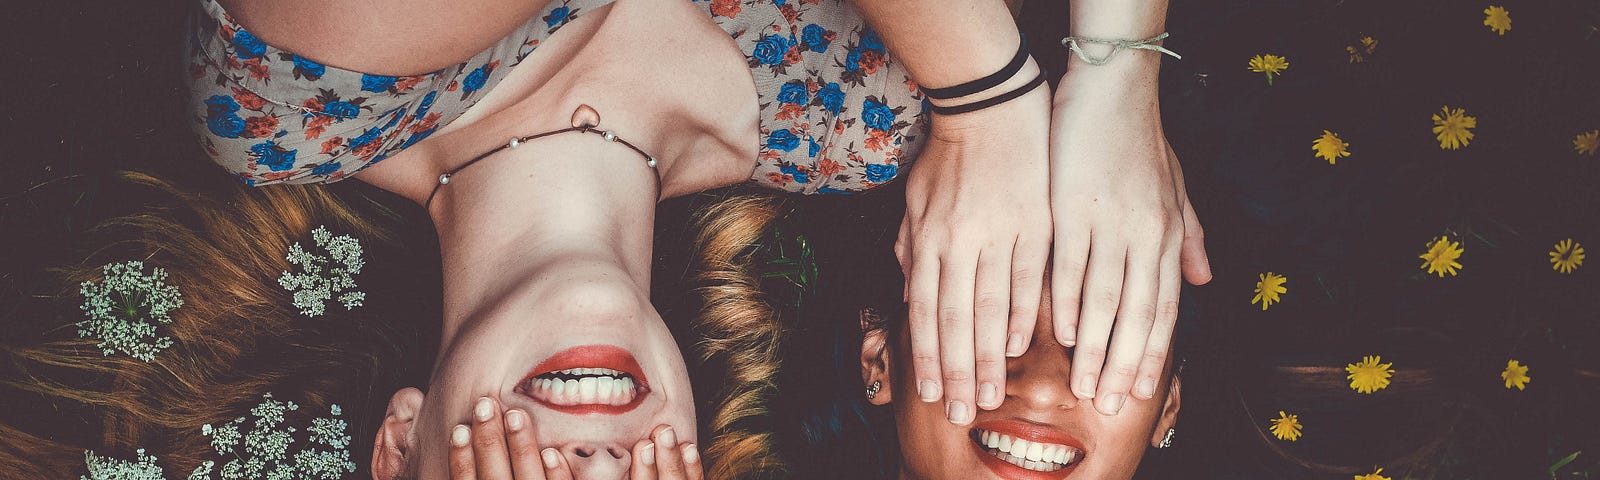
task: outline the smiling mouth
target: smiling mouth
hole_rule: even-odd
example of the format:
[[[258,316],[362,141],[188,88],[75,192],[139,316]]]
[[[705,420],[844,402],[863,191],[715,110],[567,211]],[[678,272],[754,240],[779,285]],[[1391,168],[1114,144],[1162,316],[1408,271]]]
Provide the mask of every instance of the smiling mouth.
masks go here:
[[[969,431],[969,437],[982,452],[1009,465],[1034,472],[1056,472],[1074,466],[1085,457],[1085,452],[1080,448],[1068,445],[1031,441],[989,430],[975,428]]]
[[[539,364],[516,386],[514,390],[553,410],[577,415],[592,414],[618,415],[632,410],[640,405],[650,392],[649,385],[634,357],[627,350],[607,345],[591,345],[570,348],[557,353]]]

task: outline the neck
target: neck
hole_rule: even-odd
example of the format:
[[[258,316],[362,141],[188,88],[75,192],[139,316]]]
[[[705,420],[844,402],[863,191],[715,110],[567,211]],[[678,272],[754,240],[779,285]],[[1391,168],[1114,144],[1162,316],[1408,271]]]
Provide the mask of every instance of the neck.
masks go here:
[[[656,187],[655,174],[634,151],[589,134],[567,134],[547,138],[518,148],[502,150],[459,174],[440,195],[431,211],[439,236],[443,269],[445,338],[450,338],[459,323],[497,305],[497,300],[531,283],[563,281],[576,272],[622,275],[642,292],[648,292]]]

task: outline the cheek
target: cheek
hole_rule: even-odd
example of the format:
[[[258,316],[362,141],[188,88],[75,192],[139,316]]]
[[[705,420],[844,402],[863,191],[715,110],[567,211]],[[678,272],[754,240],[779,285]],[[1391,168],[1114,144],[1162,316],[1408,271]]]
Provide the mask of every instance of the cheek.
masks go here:
[[[968,440],[968,428],[951,424],[946,418],[941,403],[926,403],[912,398],[894,403],[901,457],[905,468],[920,478],[963,478],[957,472],[968,472],[981,467]]]

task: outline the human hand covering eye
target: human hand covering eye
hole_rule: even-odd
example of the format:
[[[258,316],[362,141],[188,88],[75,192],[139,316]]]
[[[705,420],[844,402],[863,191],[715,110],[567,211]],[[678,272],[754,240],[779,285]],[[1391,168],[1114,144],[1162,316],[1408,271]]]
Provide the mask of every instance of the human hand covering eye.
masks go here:
[[[531,418],[525,411],[514,408],[502,411],[498,403],[484,397],[475,405],[472,425],[458,425],[451,431],[449,457],[450,480],[572,480],[574,476],[571,466],[560,452],[554,448],[539,449]],[[630,478],[636,480],[699,480],[703,479],[702,466],[696,445],[687,442],[679,443],[670,426],[662,425],[657,427],[650,438],[640,440],[631,451]]]
[[[1049,95],[1047,89],[1037,88],[1020,97],[985,109],[956,115],[934,115],[927,143],[907,177],[907,207],[894,250],[905,274],[913,364],[919,398],[929,402],[945,398],[947,418],[964,426],[975,417],[975,407],[998,408],[1005,392],[1006,357],[1020,355],[1031,342],[1050,245],[1048,178]]]
[[[1095,408],[1107,416],[1119,412],[1130,390],[1136,398],[1151,399],[1168,355],[1175,326],[1182,278],[1200,286],[1211,279],[1201,226],[1189,201],[1180,166],[1162,128],[1153,72],[1106,80],[1117,73],[1091,70],[1075,77],[1070,69],[1057,91],[1052,113],[1050,141],[1050,201],[1054,222],[1052,313],[1058,342],[1073,348],[1072,389],[1081,398],[1095,398]]]

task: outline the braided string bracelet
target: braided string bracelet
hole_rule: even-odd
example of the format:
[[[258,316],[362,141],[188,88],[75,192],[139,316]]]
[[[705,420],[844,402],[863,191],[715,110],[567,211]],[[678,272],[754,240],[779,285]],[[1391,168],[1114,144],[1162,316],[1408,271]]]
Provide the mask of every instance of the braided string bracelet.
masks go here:
[[[1168,37],[1169,33],[1164,32],[1152,37],[1141,40],[1105,39],[1069,36],[1062,39],[1061,43],[1082,60],[1091,65],[1098,66],[1108,63],[1116,54],[1125,49],[1136,49],[1153,51],[1168,55],[1181,60],[1180,55],[1156,43],[1161,41]],[[1103,56],[1095,57],[1085,52],[1080,46],[1080,42],[1108,45],[1112,46],[1112,50]]]

